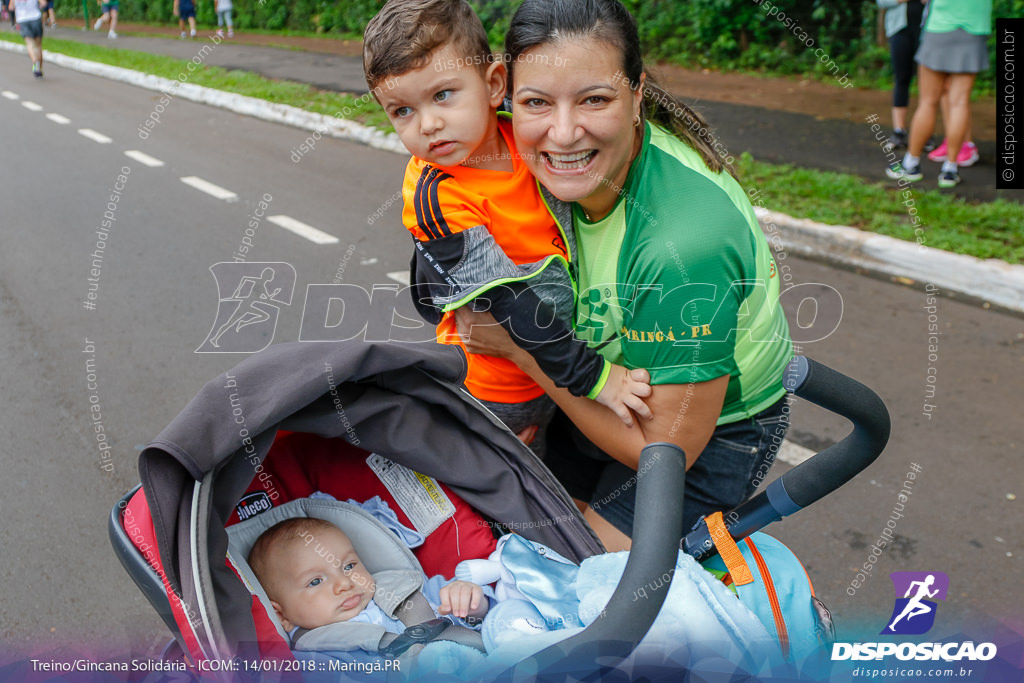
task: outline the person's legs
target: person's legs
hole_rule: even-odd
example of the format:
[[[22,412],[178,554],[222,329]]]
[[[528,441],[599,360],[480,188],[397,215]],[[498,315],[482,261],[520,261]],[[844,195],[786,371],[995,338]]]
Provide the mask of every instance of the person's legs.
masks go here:
[[[784,398],[752,418],[717,427],[707,446],[687,472],[684,495],[683,522],[684,536],[704,516],[717,511],[729,511],[754,494],[762,485],[776,457],[788,427],[789,408]],[[590,505],[584,516],[609,550],[628,549],[636,506],[637,472],[617,461],[611,461],[604,466],[590,499]],[[562,456],[563,450],[552,448],[551,452]],[[550,457],[552,465],[562,458]],[[646,501],[642,504],[657,504],[657,501]],[[581,497],[570,488],[570,494]]]
[[[969,104],[967,110],[968,121],[963,143],[957,159],[958,166],[967,167],[974,165],[980,158],[977,147],[973,141],[972,123],[973,117]]]
[[[116,33],[117,24],[118,20],[118,8],[112,8],[110,12],[110,31]]]
[[[906,120],[909,101],[909,92],[915,68],[914,53],[917,47],[917,38],[908,26],[889,38],[894,81],[892,116],[894,132],[898,133],[903,132],[902,136],[896,135],[894,145],[899,146],[906,143]]]
[[[958,157],[962,145],[966,138],[970,122],[970,104],[969,97],[976,78],[976,74],[949,74],[949,117],[947,121],[947,139],[948,145],[947,160],[955,163]]]
[[[919,104],[911,123],[909,148],[908,153],[914,157],[920,157],[923,152],[924,146],[934,129],[937,111],[945,83],[946,74],[934,71],[923,65],[919,65],[918,79],[920,91]]]
[[[969,95],[974,83],[976,75],[972,73],[949,74],[949,119],[947,127],[947,154],[938,181],[939,188],[952,188],[960,183],[959,166],[960,157],[966,150],[967,154],[964,160],[972,164],[977,160],[977,150],[965,149],[963,144],[970,122]]]
[[[750,497],[762,486],[777,456],[789,424],[789,408],[785,398],[750,419],[718,426],[705,449],[687,472],[684,511],[684,535],[703,517],[717,511],[728,512]]]
[[[631,538],[599,514],[588,505],[583,513],[585,519],[597,535],[608,552],[627,551],[631,549]]]
[[[33,65],[37,64],[40,60],[40,57],[37,53],[37,46],[36,39],[32,37],[27,36],[24,38],[29,58]]]

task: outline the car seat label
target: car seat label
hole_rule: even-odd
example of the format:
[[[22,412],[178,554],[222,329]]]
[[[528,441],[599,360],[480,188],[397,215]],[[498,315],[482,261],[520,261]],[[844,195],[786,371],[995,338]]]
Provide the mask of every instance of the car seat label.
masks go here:
[[[371,454],[366,461],[394,498],[396,502],[408,517],[418,532],[428,535],[438,528],[443,522],[454,514],[455,506],[441,488],[436,479],[416,472],[377,454]]]

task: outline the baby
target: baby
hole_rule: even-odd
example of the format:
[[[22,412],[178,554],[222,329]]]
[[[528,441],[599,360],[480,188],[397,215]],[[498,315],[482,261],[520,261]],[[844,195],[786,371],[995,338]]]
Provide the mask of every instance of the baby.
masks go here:
[[[258,538],[247,558],[250,566],[266,592],[272,606],[285,629],[290,633],[296,628],[313,629],[337,622],[354,621],[381,625],[391,633],[402,633],[406,627],[403,623],[386,615],[373,601],[376,586],[373,578],[360,559],[347,535],[331,523],[315,518],[292,518],[274,525]],[[438,614],[474,620],[482,619],[490,606],[481,586],[464,581],[454,581],[441,587],[439,606],[435,608]]]

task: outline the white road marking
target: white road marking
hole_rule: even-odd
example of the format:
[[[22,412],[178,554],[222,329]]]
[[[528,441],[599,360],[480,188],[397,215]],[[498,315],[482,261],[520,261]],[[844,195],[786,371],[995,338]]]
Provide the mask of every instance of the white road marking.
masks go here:
[[[334,244],[339,242],[338,238],[288,216],[284,215],[276,215],[267,217],[268,221],[316,244],[321,245]]]
[[[15,100],[19,99],[19,95],[13,92],[8,90],[3,90],[5,91],[0,91],[0,95],[7,99],[11,100]]]
[[[410,274],[408,270],[402,271],[397,271],[386,273],[387,277],[400,283],[404,285],[410,285]]]
[[[96,142],[102,144],[108,144],[112,142],[112,139],[91,129],[84,128],[77,130],[79,134]]]
[[[140,151],[134,150],[127,150],[124,155],[149,167],[161,167],[166,164],[162,161]]]
[[[70,123],[70,119],[56,113],[50,113],[45,116],[50,120],[61,125],[66,125]]]
[[[238,195],[231,191],[216,185],[205,180],[194,176],[190,176],[180,178],[181,182],[218,199],[230,202],[238,201]]]
[[[32,111],[40,111],[44,108],[42,106],[34,102],[30,101],[23,101],[22,106]]]
[[[800,464],[816,454],[816,452],[786,440],[784,440],[779,449],[777,459],[790,465],[795,466]]]

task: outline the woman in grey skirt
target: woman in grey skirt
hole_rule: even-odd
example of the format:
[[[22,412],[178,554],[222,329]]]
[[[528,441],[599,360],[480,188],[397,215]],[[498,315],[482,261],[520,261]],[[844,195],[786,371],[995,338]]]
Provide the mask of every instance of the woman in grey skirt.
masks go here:
[[[920,94],[919,105],[912,120],[908,150],[901,163],[893,164],[886,172],[891,179],[905,177],[911,181],[921,180],[920,159],[925,144],[933,132],[937,110],[944,90],[948,90],[949,116],[946,122],[947,156],[937,183],[942,188],[952,188],[961,182],[956,161],[969,123],[969,97],[978,73],[989,68],[987,37],[991,30],[992,0],[930,0],[928,14],[916,56]]]

